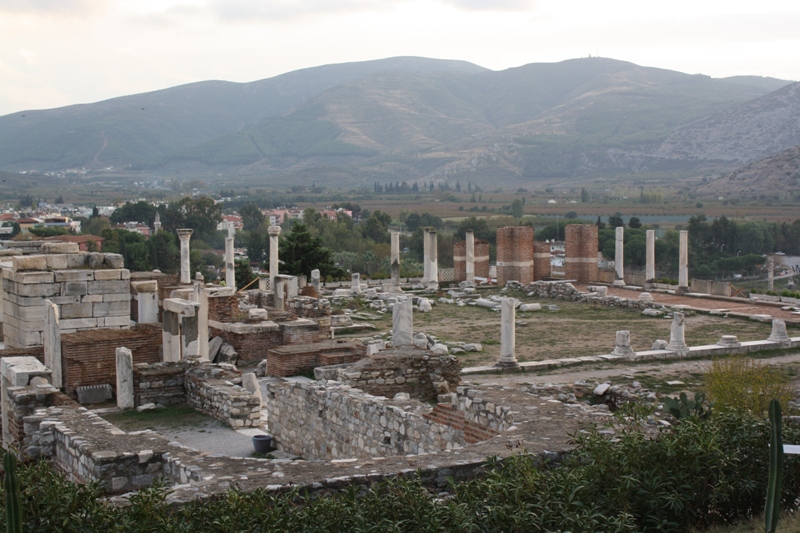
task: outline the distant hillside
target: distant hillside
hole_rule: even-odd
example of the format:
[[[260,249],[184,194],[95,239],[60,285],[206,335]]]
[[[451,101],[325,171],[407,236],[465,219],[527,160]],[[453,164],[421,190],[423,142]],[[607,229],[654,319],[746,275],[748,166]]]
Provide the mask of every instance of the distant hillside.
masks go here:
[[[0,117],[0,168],[7,170],[36,169],[44,171],[80,167],[98,168],[108,166],[150,165],[183,148],[197,145],[250,126],[265,118],[281,115],[330,87],[353,81],[378,72],[401,70],[405,72],[424,72],[435,71],[476,73],[486,69],[467,62],[408,57],[399,57],[380,60],[324,66],[305,69],[250,83],[235,83],[220,81],[204,81],[152,92],[122,97],[91,104],[76,105],[47,110],[28,110]]]
[[[0,118],[0,168],[49,170],[83,166],[94,168],[110,166],[166,173],[188,172],[196,176],[257,177],[258,181],[307,179],[339,185],[370,184],[376,180],[464,180],[515,183],[542,177],[564,177],[608,173],[623,174],[646,170],[685,170],[708,164],[708,156],[700,154],[684,158],[664,150],[676,130],[702,123],[704,118],[728,113],[775,91],[787,91],[787,81],[747,76],[719,79],[642,66],[600,57],[531,65],[495,72],[464,62],[411,58],[396,58],[379,61],[315,67],[252,83],[204,82],[97,103],[51,110],[18,113]]]
[[[751,163],[740,169],[727,175],[712,181],[698,189],[699,194],[719,195],[725,197],[758,197],[762,195],[772,197],[788,193],[800,193],[800,144],[768,158]]]
[[[800,144],[800,83],[793,83],[754,100],[737,105],[688,125],[673,132],[656,152],[655,156],[685,160],[697,159],[729,161],[741,164],[763,158]]]

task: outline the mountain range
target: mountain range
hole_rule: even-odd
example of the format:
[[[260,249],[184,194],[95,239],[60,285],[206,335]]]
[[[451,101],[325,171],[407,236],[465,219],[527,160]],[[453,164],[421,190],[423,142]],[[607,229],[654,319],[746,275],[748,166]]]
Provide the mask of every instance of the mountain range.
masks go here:
[[[800,144],[800,83],[748,75],[717,79],[602,58],[586,58],[493,71],[467,62],[408,57],[313,67],[250,83],[206,81],[89,104],[19,112],[0,117],[0,171],[54,171],[72,168],[131,170],[137,175],[212,177],[280,183],[306,179],[325,185],[353,186],[386,181],[470,181],[495,185],[528,183],[532,179],[653,173],[722,173]]]

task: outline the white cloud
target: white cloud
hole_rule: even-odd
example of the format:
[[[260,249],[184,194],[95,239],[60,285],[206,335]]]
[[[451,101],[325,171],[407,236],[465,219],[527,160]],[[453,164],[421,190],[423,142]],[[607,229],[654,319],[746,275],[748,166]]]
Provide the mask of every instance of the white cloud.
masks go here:
[[[256,0],[212,0],[208,7],[221,19],[227,21],[253,22],[258,21],[279,21],[311,16],[315,17],[352,14],[360,12],[386,10],[395,2],[390,2],[375,0],[270,0],[266,1]]]
[[[0,12],[23,14],[27,14],[57,16],[83,16],[94,14],[102,13],[109,7],[112,0],[0,0]]]

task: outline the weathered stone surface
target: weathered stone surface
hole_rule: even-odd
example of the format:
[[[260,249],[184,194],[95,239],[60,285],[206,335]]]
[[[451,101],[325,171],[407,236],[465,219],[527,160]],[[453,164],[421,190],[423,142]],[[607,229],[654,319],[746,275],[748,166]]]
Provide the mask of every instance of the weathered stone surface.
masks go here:
[[[397,302],[393,308],[393,326],[392,335],[393,345],[396,347],[411,345],[413,342],[413,326],[412,303],[410,299],[401,302]]]
[[[117,405],[120,409],[132,409],[134,406],[134,390],[133,367],[133,357],[131,351],[125,347],[116,348],[116,383]]]
[[[235,365],[238,359],[238,354],[232,345],[227,343],[223,343],[218,351],[214,362],[218,364],[223,363],[233,364]]]
[[[449,349],[446,345],[439,343],[435,344],[431,347],[431,352],[435,355],[445,355],[449,354]]]

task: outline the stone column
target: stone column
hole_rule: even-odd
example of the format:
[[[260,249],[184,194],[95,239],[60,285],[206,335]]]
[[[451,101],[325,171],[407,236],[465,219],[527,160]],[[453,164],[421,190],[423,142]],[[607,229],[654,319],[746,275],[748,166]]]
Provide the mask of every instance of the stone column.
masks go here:
[[[154,323],[158,323],[158,283],[155,279],[151,281],[132,281],[131,286],[134,290],[137,303],[138,314],[137,319],[137,323],[141,324]]]
[[[44,320],[43,343],[45,366],[51,370],[51,384],[58,389],[62,388],[63,382],[61,348],[61,334],[59,322],[59,310],[57,305],[53,304],[50,300],[46,299],[44,302]]]
[[[393,307],[393,322],[392,339],[394,347],[413,345],[413,325],[412,300],[409,298],[403,301],[396,302]]]
[[[226,286],[230,287],[236,290],[235,272],[234,249],[234,237],[235,231],[232,224],[228,224],[228,236],[225,240],[225,257],[226,279]]]
[[[652,282],[655,278],[655,230],[646,230],[646,265],[645,282]]]
[[[187,284],[191,282],[190,263],[190,240],[193,230],[191,229],[178,229],[177,231],[180,241],[181,267],[181,274],[180,282],[183,284]]]
[[[320,272],[317,268],[311,271],[311,285],[315,290],[318,297],[320,293]]]
[[[465,263],[466,281],[474,284],[475,280],[475,247],[474,230],[466,230]]]
[[[679,288],[688,289],[689,284],[688,271],[688,231],[682,230],[679,234]]]
[[[200,283],[195,283],[192,300],[200,305],[197,310],[198,338],[198,356],[200,360],[209,360],[209,304],[208,293]]]
[[[767,340],[769,341],[790,345],[791,339],[788,335],[786,329],[786,325],[784,320],[777,319],[773,319],[772,324],[772,329],[770,337]]]
[[[626,357],[630,357],[636,354],[632,349],[630,341],[630,332],[626,330],[621,330],[616,332],[615,347],[611,354]]]
[[[620,226],[615,229],[615,270],[616,278],[612,285],[618,286],[622,286],[625,284],[624,279],[624,228]]]
[[[276,276],[273,280],[273,304],[275,308],[280,311],[284,311],[284,291],[285,279]]]
[[[181,356],[180,329],[180,317],[177,313],[164,309],[162,315],[162,360],[165,362],[176,362],[180,360]]]
[[[437,233],[435,229],[431,228],[429,232],[429,255],[430,259],[429,274],[429,287],[434,288],[438,288],[438,246]]]
[[[400,236],[399,232],[391,232],[391,274],[392,286],[395,290],[400,288]]]
[[[775,264],[773,256],[769,256],[767,260],[768,289],[770,291],[774,291],[774,266]]]
[[[356,272],[351,274],[351,293],[356,295],[361,293],[360,280],[360,274]]]
[[[281,233],[281,226],[269,226],[268,233],[270,242],[269,245],[269,265],[270,287],[271,290],[275,291],[275,278],[279,273],[279,237]]]
[[[430,245],[429,228],[425,227],[427,228],[423,228],[423,277],[421,281],[422,285],[427,285],[430,280]]]
[[[115,349],[116,357],[116,395],[118,408],[123,409],[132,409],[134,406],[134,389],[133,366],[133,359],[131,350],[123,347],[119,347]]]
[[[506,368],[518,368],[519,366],[515,356],[515,302],[513,298],[503,298],[501,301],[501,338],[500,357],[495,366]]]
[[[678,352],[676,353],[681,356],[688,354],[689,350],[685,340],[685,317],[683,313],[679,312],[674,312],[670,333],[670,340],[666,347],[666,350]]]

